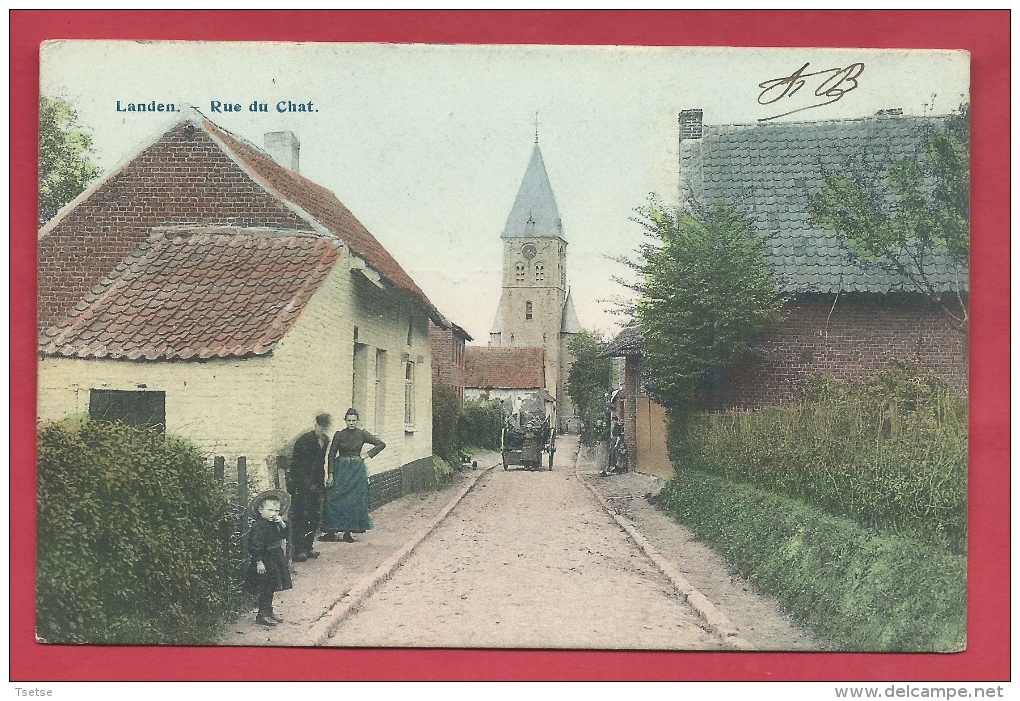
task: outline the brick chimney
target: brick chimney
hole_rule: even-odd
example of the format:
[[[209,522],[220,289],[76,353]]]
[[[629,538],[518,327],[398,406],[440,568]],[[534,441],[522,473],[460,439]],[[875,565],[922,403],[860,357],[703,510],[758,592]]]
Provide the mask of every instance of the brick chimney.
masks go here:
[[[265,149],[277,163],[297,173],[299,172],[299,162],[300,142],[292,131],[266,132],[264,138]]]
[[[699,109],[681,110],[678,120],[679,124],[680,140],[693,140],[702,138],[703,126],[702,122],[703,118],[703,110]]]

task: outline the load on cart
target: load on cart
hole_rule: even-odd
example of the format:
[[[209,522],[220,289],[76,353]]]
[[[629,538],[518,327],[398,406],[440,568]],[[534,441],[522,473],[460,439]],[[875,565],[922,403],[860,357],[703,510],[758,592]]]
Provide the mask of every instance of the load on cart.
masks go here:
[[[501,436],[501,450],[504,470],[508,470],[511,465],[518,465],[531,470],[541,469],[543,465],[543,455],[548,454],[548,470],[552,470],[554,460],[556,431],[555,426],[555,402],[544,390],[542,395],[525,398],[518,397],[511,403],[505,404],[505,418]]]

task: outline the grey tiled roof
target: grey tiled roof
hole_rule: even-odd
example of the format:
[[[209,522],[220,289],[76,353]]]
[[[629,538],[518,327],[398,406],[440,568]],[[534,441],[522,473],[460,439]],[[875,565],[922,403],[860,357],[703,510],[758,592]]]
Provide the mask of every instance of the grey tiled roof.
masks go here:
[[[563,238],[562,224],[553,192],[539,147],[536,143],[513,206],[509,215],[501,238],[527,238],[538,237]]]
[[[607,344],[603,350],[602,355],[608,357],[616,357],[632,355],[640,355],[643,350],[644,340],[638,324],[632,322],[625,327]]]
[[[580,332],[581,328],[572,299],[571,291],[568,289],[567,295],[562,309],[560,333],[573,334]]]
[[[878,116],[869,118],[810,122],[770,123],[759,125],[705,125],[702,139],[680,142],[680,169],[682,184],[697,204],[708,207],[720,199],[732,203],[751,223],[753,230],[767,241],[771,250],[769,261],[783,293],[884,292],[915,290],[903,276],[854,258],[838,235],[811,224],[809,200],[820,191],[824,178],[831,173],[858,170],[884,173],[890,164],[904,158],[922,158],[926,136],[944,123],[944,117]],[[939,254],[929,276],[940,291],[966,290],[968,271]]]

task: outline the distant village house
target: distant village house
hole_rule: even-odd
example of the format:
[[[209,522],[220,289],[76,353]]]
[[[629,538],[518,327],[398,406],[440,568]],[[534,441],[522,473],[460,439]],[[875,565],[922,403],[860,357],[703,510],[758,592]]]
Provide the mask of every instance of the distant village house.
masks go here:
[[[445,384],[454,389],[459,401],[463,402],[465,385],[465,353],[466,343],[474,339],[463,328],[451,322],[448,328],[444,328],[430,321],[429,328],[432,359],[433,381]]]

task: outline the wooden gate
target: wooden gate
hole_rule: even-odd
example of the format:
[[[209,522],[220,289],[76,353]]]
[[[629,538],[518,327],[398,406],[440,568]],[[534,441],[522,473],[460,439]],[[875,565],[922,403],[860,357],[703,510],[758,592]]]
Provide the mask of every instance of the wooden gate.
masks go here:
[[[641,473],[654,475],[668,481],[673,475],[673,467],[668,456],[666,445],[667,439],[665,408],[645,396],[637,396],[636,401],[636,436],[637,458],[636,470]]]

